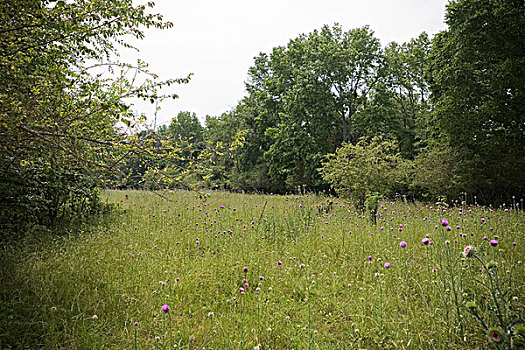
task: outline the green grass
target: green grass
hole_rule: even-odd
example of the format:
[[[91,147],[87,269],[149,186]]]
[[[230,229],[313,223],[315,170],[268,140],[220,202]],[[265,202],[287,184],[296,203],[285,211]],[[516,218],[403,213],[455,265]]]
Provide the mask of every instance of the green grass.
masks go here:
[[[328,199],[316,196],[279,196],[231,194],[213,191],[205,200],[190,192],[162,193],[163,198],[148,191],[107,191],[103,196],[110,202],[120,203],[121,210],[68,233],[33,232],[15,243],[5,244],[0,253],[1,272],[0,279],[0,348],[91,349],[254,349],[336,349],[435,348],[439,349],[492,348],[489,338],[466,308],[466,302],[477,301],[480,316],[492,326],[499,323],[489,293],[481,284],[489,281],[478,260],[460,255],[466,245],[474,245],[482,259],[498,262],[496,279],[507,294],[500,298],[509,318],[523,316],[525,273],[524,263],[525,216],[523,211],[465,207],[461,216],[459,207],[382,202],[381,215],[374,226],[364,212],[342,199],[335,199],[331,211],[320,209]],[[498,236],[499,246],[491,247],[483,237],[491,238]],[[449,233],[439,223],[446,217],[453,229]],[[421,243],[426,234],[434,244],[426,246]],[[168,314],[160,310],[165,303],[172,308]],[[408,242],[406,249],[399,246],[400,240]]]

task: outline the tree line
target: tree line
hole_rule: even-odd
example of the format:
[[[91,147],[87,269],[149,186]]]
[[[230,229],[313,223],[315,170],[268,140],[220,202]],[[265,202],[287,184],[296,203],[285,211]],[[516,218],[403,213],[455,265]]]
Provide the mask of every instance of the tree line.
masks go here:
[[[160,81],[142,60],[133,65],[118,61],[119,47],[131,47],[123,39],[128,35],[143,38],[141,27],[169,28],[172,24],[163,20],[162,15],[148,13],[154,4],[136,5],[130,0],[103,1],[99,0],[4,0],[0,5],[0,218],[3,223],[30,222],[48,224],[100,210],[98,190],[110,186],[122,188],[205,188],[283,193],[294,191],[332,191],[364,201],[369,197],[400,194],[424,200],[442,196],[461,198],[466,193],[480,203],[496,203],[525,193],[525,93],[525,4],[520,0],[458,0],[448,3],[445,17],[449,28],[430,38],[424,33],[404,44],[390,43],[383,48],[370,27],[345,30],[340,25],[326,26],[290,40],[288,44],[258,55],[248,73],[245,95],[235,108],[219,116],[207,116],[203,126],[192,112],[181,112],[168,124],[153,130],[143,128],[146,118],[132,114],[126,99],[135,96],[152,102],[177,97],[168,87],[190,81],[190,77]]]
[[[335,191],[339,194],[356,198],[361,202],[373,195],[393,196],[399,194],[425,200],[443,196],[485,203],[497,203],[524,194],[525,184],[525,111],[523,91],[525,79],[524,3],[519,1],[464,0],[451,2],[447,7],[446,20],[449,28],[431,39],[424,33],[406,43],[390,43],[383,48],[369,26],[346,31],[339,25],[327,26],[290,40],[288,44],[258,55],[248,73],[245,96],[233,110],[216,117],[207,116],[203,127],[195,114],[184,112],[173,118],[169,126],[164,126],[155,132],[158,138],[167,142],[193,144],[195,152],[187,152],[170,174],[182,175],[171,184],[148,181],[144,177],[127,185],[154,188],[158,186],[179,187],[182,181],[188,185],[236,190],[284,193],[300,188],[309,191]],[[184,172],[188,165],[198,165],[200,171]],[[127,171],[141,173],[131,165]]]

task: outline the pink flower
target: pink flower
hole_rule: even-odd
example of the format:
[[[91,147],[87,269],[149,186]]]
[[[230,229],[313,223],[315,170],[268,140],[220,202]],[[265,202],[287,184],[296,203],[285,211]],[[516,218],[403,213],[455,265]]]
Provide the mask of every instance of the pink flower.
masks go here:
[[[166,304],[161,307],[162,312],[167,313],[171,310],[170,309],[169,305]]]

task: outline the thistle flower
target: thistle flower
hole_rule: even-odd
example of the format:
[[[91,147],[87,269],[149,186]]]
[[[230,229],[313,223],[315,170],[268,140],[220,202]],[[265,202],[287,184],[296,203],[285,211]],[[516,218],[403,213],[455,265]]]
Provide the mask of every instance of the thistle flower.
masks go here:
[[[474,255],[476,251],[476,248],[472,246],[466,246],[463,251],[462,254],[466,257],[470,257]]]
[[[422,244],[427,245],[429,244],[429,239],[425,237],[425,238],[422,239]]]
[[[171,310],[170,309],[169,305],[166,304],[161,307],[162,312],[167,313]]]
[[[489,242],[491,246],[495,247],[498,246],[499,242],[496,240],[490,240],[490,242]]]
[[[406,248],[407,244],[405,241],[401,241],[399,245],[400,245],[401,248]]]
[[[391,265],[390,264],[390,263],[386,262],[384,265],[384,267],[388,269],[388,267],[389,269]]]
[[[444,227],[449,225],[449,223],[444,217],[441,221],[441,225],[444,226]]]
[[[500,328],[494,327],[490,329],[489,328],[488,334],[490,338],[493,342],[498,343],[502,341],[503,336],[503,332]]]

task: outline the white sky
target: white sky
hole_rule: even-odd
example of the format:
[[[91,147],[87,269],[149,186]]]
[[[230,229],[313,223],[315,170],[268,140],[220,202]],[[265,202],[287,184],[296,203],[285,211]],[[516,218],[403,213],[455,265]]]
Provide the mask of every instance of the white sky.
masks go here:
[[[247,78],[248,68],[253,65],[253,59],[261,52],[270,52],[274,47],[285,45],[292,39],[303,33],[308,33],[326,24],[330,26],[337,22],[346,30],[369,25],[384,46],[391,41],[403,43],[425,31],[430,35],[445,29],[444,18],[446,0],[267,0],[263,1],[243,0],[157,0],[153,11],[163,14],[164,18],[174,23],[173,28],[166,30],[148,29],[144,40],[132,43],[140,49],[140,53],[123,52],[121,59],[132,62],[139,58],[149,63],[151,70],[159,75],[161,79],[184,77],[190,73],[194,74],[189,84],[176,86],[175,90],[180,99],[163,102],[157,116],[157,125],[168,122],[181,111],[195,112],[202,122],[206,115],[218,116],[236,106],[245,94],[244,83]],[[155,109],[150,103],[135,102],[132,110],[152,117]]]

